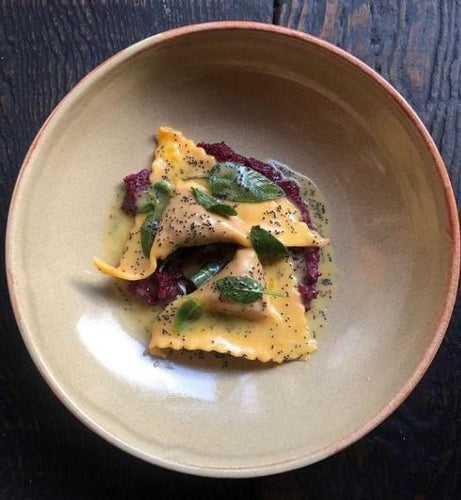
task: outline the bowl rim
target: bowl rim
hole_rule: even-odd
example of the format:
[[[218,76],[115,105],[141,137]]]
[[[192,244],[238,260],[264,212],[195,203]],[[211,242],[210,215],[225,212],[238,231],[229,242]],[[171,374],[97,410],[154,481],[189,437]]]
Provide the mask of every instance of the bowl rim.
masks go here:
[[[449,323],[456,299],[460,267],[460,233],[457,206],[447,169],[433,140],[423,123],[409,104],[390,83],[365,63],[344,50],[317,37],[288,28],[265,23],[241,21],[221,21],[195,24],[169,30],[144,39],[118,52],[98,65],[77,83],[56,106],[41,127],[30,146],[20,169],[10,203],[5,240],[7,281],[13,312],[23,340],[38,370],[57,397],[84,425],[107,441],[128,453],[153,464],[181,472],[210,477],[253,477],[279,473],[312,464],[340,451],[361,438],[383,422],[408,396],[424,375],[439,348]],[[93,82],[124,61],[166,42],[200,32],[225,31],[243,31],[263,32],[304,42],[342,60],[364,75],[394,101],[422,138],[432,159],[444,191],[449,220],[448,235],[451,241],[452,258],[444,305],[432,338],[425,352],[411,375],[398,392],[365,423],[346,435],[313,454],[297,456],[280,461],[245,467],[224,467],[204,466],[169,460],[151,455],[138,449],[133,445],[121,439],[90,417],[77,405],[52,374],[22,319],[20,300],[16,293],[12,251],[12,240],[14,236],[14,214],[25,171],[33,158],[42,136],[64,104],[71,103]]]

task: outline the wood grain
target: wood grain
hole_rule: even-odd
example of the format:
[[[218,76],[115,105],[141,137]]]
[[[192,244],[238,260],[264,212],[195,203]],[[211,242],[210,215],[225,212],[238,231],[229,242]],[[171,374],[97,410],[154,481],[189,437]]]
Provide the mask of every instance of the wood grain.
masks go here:
[[[390,81],[411,104],[425,123],[439,147],[449,170],[455,190],[461,192],[461,173],[457,166],[460,159],[455,157],[459,149],[460,133],[460,49],[461,2],[455,0],[278,0],[274,18],[277,24],[291,27],[320,37],[350,52],[368,64]]]
[[[460,46],[461,2],[457,0],[284,0],[276,2],[275,22],[318,36],[352,53],[383,75],[410,102],[432,134],[444,158],[458,199],[461,194],[461,151]],[[292,498],[284,493],[288,480],[303,498],[461,498],[461,408],[458,402],[458,395],[461,384],[461,331],[460,302],[459,298],[449,330],[435,361],[419,386],[399,410],[375,431],[352,447],[332,458],[301,471],[296,471],[264,484],[269,498],[277,491],[281,498]]]
[[[456,191],[461,194],[459,133],[460,107],[460,0],[47,0],[0,0],[0,223],[4,235],[8,204],[19,167],[33,137],[50,111],[80,78],[112,53],[151,34],[180,25],[209,20],[242,19],[279,23],[318,35],[354,53],[386,77],[410,101],[431,131],[447,163]],[[86,429],[62,406],[39,376],[24,347],[11,312],[5,282],[0,283],[0,499],[147,498],[237,498],[241,496],[265,499],[354,499],[461,498],[461,409],[457,399],[461,380],[461,322],[459,302],[447,337],[432,367],[420,385],[403,406],[373,433],[343,452],[311,467],[272,477],[250,480],[213,480],[182,475],[146,464],[116,449]],[[0,259],[5,262],[2,243]]]

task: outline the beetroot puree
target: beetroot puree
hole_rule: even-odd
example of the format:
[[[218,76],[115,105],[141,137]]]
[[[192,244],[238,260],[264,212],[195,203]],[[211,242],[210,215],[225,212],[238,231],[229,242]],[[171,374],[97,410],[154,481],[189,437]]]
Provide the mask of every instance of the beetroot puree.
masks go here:
[[[148,169],[144,169],[134,174],[127,175],[123,180],[125,187],[125,196],[122,204],[122,208],[127,214],[135,216],[136,212],[136,204],[137,200],[141,195],[150,185],[150,179],[149,181],[150,172]]]
[[[152,306],[158,303],[166,303],[171,301],[179,294],[189,293],[193,290],[193,286],[184,275],[180,262],[167,262],[165,266],[160,266],[152,276],[146,279],[131,283],[127,286],[131,293]],[[287,196],[299,209],[303,219],[309,227],[312,227],[312,222],[307,204],[301,197],[299,185],[293,180],[284,179],[281,173],[270,165],[253,158],[247,158],[236,153],[223,142],[210,144],[206,143],[197,144],[206,151],[206,153],[215,157],[218,162],[230,161],[240,163],[257,171],[281,187],[285,192]],[[320,274],[318,269],[319,263],[319,248],[306,248],[303,252],[303,278],[298,287],[306,310],[310,310],[310,303],[317,295],[316,285]],[[149,171],[145,169],[137,173],[129,175],[124,178],[125,188],[125,197],[122,204],[122,209],[130,215],[134,215],[136,211],[136,200],[149,186]]]

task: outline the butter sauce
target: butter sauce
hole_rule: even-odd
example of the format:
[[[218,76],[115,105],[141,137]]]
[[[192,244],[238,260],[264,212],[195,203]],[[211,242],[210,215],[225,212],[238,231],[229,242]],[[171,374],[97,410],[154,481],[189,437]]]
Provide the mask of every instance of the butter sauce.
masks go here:
[[[320,256],[319,269],[321,275],[317,283],[318,297],[312,301],[311,308],[306,314],[307,323],[314,339],[318,339],[319,335],[325,328],[328,304],[334,292],[334,284],[338,275],[332,247],[330,245],[320,249]],[[153,322],[163,307],[161,306],[150,307],[137,299],[127,292],[125,282],[116,279],[113,298],[118,302],[123,313],[121,317],[125,327],[130,334],[145,345],[148,343]],[[126,241],[132,225],[132,218],[126,215],[120,208],[123,197],[123,186],[119,185],[107,214],[104,247],[104,258],[107,262],[115,264],[119,260],[123,250],[121,242]],[[328,238],[330,223],[325,198],[317,186],[308,178],[292,170],[287,166],[271,159],[268,163],[276,167],[285,177],[295,180],[300,186],[302,196],[308,203],[313,223],[323,237]],[[213,356],[221,363],[223,358],[223,354],[195,353],[188,352],[186,357],[190,359],[197,357],[201,358]],[[234,363],[235,358],[225,356],[224,367],[230,362]],[[185,354],[175,352],[172,359],[183,359]]]
[[[339,275],[335,262],[333,246],[334,246],[334,239],[331,244],[320,249],[320,253],[319,270],[321,274],[316,286],[318,294],[316,299],[311,302],[311,308],[306,314],[307,322],[312,333],[313,338],[317,339],[319,334],[325,329],[325,324],[327,320],[327,311],[329,303],[334,293],[334,287]],[[330,238],[330,221],[326,199],[320,190],[312,180],[305,176],[293,170],[286,165],[271,159],[266,162],[275,167],[287,178],[295,180],[299,184],[302,197],[308,204],[311,217],[316,229],[325,238]]]

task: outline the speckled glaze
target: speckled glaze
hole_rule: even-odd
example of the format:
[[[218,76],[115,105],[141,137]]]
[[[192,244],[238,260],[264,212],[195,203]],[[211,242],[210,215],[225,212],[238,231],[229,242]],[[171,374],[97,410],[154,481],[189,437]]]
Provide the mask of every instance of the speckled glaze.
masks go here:
[[[459,229],[455,202],[446,169],[428,133],[408,105],[391,86],[361,62],[337,48],[315,38],[275,26],[235,22],[186,27],[149,38],[117,54],[93,71],[68,94],[42,127],[25,159],[12,200],[7,235],[7,271],[12,303],[24,340],[42,375],[65,405],[91,429],[126,451],[155,464],[190,473],[212,476],[255,476],[275,473],[313,463],[347,446],[375,427],[403,401],[427,369],[442,339],[452,310],[459,275]],[[105,214],[121,176],[151,164],[154,131],[162,124],[174,126],[196,140],[225,141],[242,154],[277,159],[308,175],[318,184],[329,202],[332,240],[341,274],[325,331],[318,337],[319,349],[308,362],[291,362],[275,368],[242,362],[229,369],[187,358],[156,362],[145,354],[146,336],[126,323],[123,310],[110,293],[109,281],[92,268],[91,257],[102,253]]]

